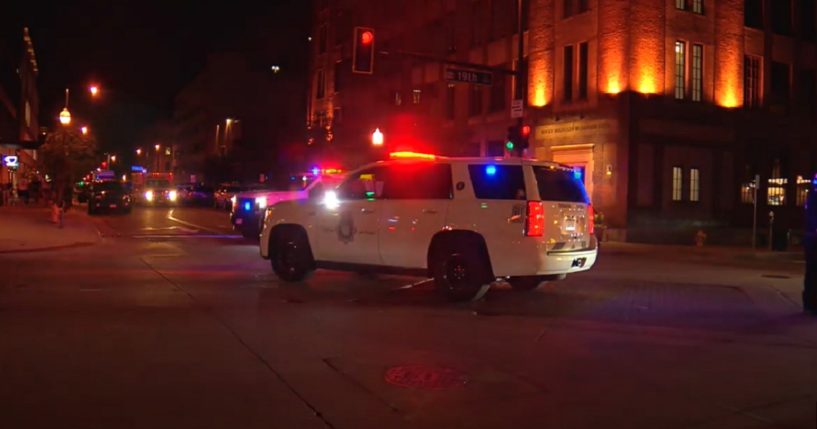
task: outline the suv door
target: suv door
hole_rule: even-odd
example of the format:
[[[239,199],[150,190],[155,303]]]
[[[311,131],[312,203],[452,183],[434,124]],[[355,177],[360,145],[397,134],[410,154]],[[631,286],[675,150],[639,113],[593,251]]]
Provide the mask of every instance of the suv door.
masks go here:
[[[385,171],[382,166],[355,172],[343,182],[336,191],[339,202],[336,208],[324,206],[318,209],[318,248],[313,252],[316,259],[323,261],[375,265],[381,265],[378,245],[379,223],[383,191],[385,183]]]
[[[447,164],[424,162],[415,163],[397,163],[387,167],[387,179],[384,197],[379,240],[380,254],[384,265],[405,268],[427,268],[427,253],[432,237],[444,227],[448,208],[452,195],[451,165]]]

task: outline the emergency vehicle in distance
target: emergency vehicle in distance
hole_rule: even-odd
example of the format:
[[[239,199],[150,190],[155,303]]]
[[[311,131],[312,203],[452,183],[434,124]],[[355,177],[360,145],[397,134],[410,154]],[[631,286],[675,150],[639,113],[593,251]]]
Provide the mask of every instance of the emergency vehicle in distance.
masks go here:
[[[453,300],[470,299],[484,286],[500,278],[519,290],[535,289],[544,281],[562,279],[567,275],[590,269],[597,259],[597,242],[594,233],[594,214],[579,171],[554,163],[527,159],[449,158],[410,152],[391,153],[391,159],[367,165],[349,174],[336,190],[327,191],[322,198],[280,203],[267,209],[260,244],[260,256],[271,261],[272,269],[283,281],[300,282],[317,268],[413,273],[434,278],[437,288]]]

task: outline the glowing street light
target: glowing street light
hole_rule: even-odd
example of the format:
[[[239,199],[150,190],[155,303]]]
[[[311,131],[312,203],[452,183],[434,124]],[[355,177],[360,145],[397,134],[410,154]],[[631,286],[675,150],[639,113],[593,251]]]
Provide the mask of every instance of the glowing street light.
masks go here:
[[[92,85],[89,87],[89,91],[92,97],[96,97],[98,95],[99,91],[99,87],[96,85]]]
[[[156,144],[154,147],[157,152],[161,149],[161,145],[160,144]]]
[[[142,149],[141,148],[137,148],[136,150],[136,154],[137,156],[141,156],[142,152]]]
[[[111,157],[110,158],[112,163],[115,163],[117,159],[116,155],[111,155]]]
[[[63,108],[59,115],[59,120],[61,124],[65,126],[70,125],[71,121],[71,115],[67,108]]]
[[[81,133],[84,135],[88,135],[89,130],[87,126],[82,126],[81,129]]]
[[[372,134],[371,140],[373,145],[376,146],[382,146],[384,142],[384,137],[383,133],[378,129],[380,128],[376,128],[374,132]]]

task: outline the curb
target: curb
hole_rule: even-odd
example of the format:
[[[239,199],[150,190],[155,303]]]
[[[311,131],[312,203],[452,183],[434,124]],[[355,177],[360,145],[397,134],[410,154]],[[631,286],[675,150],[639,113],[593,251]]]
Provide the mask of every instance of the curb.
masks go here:
[[[74,248],[78,248],[89,247],[98,244],[97,242],[77,242],[71,244],[51,246],[45,247],[15,250],[0,250],[0,254],[11,254],[34,253],[52,251],[69,249]]]

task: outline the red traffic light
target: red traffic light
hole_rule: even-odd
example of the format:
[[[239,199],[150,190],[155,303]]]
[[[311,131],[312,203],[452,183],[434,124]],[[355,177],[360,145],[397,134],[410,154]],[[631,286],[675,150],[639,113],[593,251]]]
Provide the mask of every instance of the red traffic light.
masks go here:
[[[369,31],[363,31],[360,36],[360,42],[364,45],[369,45],[373,42],[374,38],[373,32]]]
[[[531,127],[528,125],[523,125],[521,128],[520,133],[523,138],[527,138],[530,134],[531,130]]]

